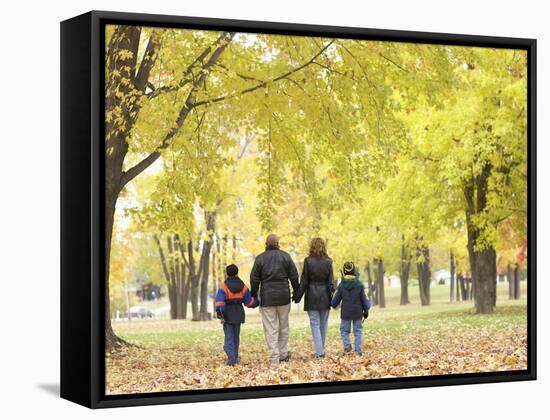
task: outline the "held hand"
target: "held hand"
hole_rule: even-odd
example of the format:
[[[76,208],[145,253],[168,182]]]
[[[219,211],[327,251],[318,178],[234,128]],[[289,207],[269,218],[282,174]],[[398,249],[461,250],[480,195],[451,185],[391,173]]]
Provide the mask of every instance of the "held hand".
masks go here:
[[[220,324],[224,324],[224,322],[225,322],[223,318],[218,319],[220,320]]]

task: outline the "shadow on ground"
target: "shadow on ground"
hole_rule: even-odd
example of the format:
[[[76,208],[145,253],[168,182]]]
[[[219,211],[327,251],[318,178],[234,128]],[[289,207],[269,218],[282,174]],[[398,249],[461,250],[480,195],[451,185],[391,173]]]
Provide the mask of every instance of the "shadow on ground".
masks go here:
[[[37,384],[37,387],[47,393],[53,396],[58,397],[59,397],[60,393],[60,385],[57,383],[51,383],[47,384]]]

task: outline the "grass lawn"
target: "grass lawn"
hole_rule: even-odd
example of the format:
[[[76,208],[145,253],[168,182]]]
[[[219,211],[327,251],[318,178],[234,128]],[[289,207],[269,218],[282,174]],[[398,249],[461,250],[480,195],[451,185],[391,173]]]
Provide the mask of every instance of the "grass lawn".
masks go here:
[[[507,283],[499,285],[496,312],[491,315],[474,315],[472,301],[449,304],[449,286],[432,286],[432,305],[425,307],[420,306],[417,287],[410,287],[411,305],[399,306],[399,288],[386,288],[386,309],[372,308],[368,319],[364,324],[364,356],[343,355],[339,331],[339,310],[331,312],[327,337],[326,358],[317,360],[312,358],[313,348],[308,317],[299,305],[293,305],[291,312],[289,345],[292,355],[291,361],[273,369],[269,367],[260,316],[257,309],[247,311],[247,319],[241,330],[240,364],[235,367],[224,367],[223,334],[219,321],[193,322],[186,320],[144,320],[113,323],[114,331],[126,340],[137,345],[111,353],[107,358],[107,394],[167,391],[360,379],[394,376],[408,376],[527,369],[527,347],[526,282],[522,282],[522,300],[508,301]]]

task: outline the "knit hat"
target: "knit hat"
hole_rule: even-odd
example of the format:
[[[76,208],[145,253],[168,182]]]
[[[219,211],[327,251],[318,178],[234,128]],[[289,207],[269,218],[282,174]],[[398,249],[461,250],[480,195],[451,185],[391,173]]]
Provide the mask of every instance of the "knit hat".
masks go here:
[[[355,266],[353,262],[349,261],[350,262],[346,262],[343,266],[343,271],[344,275],[355,275]]]
[[[238,268],[235,264],[231,264],[226,267],[226,272],[227,276],[232,277],[237,275],[238,273]]]

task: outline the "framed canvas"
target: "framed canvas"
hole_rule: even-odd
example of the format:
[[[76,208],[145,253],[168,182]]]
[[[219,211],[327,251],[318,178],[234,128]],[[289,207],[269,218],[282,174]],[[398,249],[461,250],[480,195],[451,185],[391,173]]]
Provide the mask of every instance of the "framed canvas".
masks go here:
[[[92,408],[531,380],[536,379],[536,40],[526,39],[93,11],[61,23],[61,397]]]

